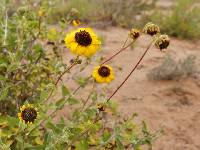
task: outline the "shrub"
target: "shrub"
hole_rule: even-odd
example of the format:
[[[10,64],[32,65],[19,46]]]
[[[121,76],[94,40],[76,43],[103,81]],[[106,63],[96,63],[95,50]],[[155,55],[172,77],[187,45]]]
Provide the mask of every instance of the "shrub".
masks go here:
[[[148,72],[147,77],[151,80],[171,80],[178,79],[180,78],[193,76],[197,71],[195,63],[195,56],[191,55],[189,56],[183,60],[176,61],[172,58],[170,56],[166,57],[162,64],[160,66],[156,67],[149,71],[149,74]]]

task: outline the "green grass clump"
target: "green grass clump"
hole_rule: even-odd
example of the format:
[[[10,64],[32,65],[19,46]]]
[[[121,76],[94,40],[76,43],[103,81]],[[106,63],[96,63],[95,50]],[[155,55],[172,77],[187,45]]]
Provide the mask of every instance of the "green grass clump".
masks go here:
[[[155,6],[156,0],[150,3],[147,3],[147,0],[142,1],[140,0],[69,0],[67,1],[62,3],[58,3],[57,7],[58,8],[53,10],[50,16],[50,22],[55,23],[60,19],[58,18],[66,17],[66,13],[67,15],[71,10],[71,8],[75,8],[79,11],[79,15],[78,16],[82,21],[87,22],[109,22],[113,25],[118,25],[124,27],[140,26],[144,24],[148,20],[149,16],[149,13],[145,13],[151,11]]]
[[[169,33],[169,35],[180,38],[189,39],[195,39],[200,37],[200,8],[198,4],[199,2],[196,0],[177,0],[177,1],[173,8],[172,9],[171,13],[168,15],[163,15],[162,13],[158,12],[155,13],[152,17],[153,22],[160,24],[161,29],[164,33],[165,32]]]

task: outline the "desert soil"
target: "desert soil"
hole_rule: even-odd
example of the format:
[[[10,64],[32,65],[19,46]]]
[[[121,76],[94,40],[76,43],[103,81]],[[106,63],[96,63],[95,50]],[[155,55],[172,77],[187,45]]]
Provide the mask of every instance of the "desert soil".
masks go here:
[[[161,64],[166,56],[169,55],[177,60],[186,58],[187,56],[192,54],[197,56],[196,62],[199,70],[200,60],[200,46],[191,41],[179,40],[172,38],[169,48],[163,53],[154,47],[152,47],[144,59],[141,64],[128,81],[113,98],[119,105],[119,110],[123,116],[129,116],[136,112],[139,116],[137,121],[145,120],[152,130],[156,130],[163,128],[165,133],[155,142],[154,147],[155,150],[200,150],[200,76],[198,75],[194,78],[187,78],[174,81],[150,81],[146,75],[151,69]],[[109,63],[114,67],[116,79],[111,84],[98,86],[98,87],[102,93],[102,87],[106,87],[106,92],[108,96],[116,89],[139,59],[147,46],[152,41],[150,37],[142,35],[135,44],[134,48],[129,48]],[[97,29],[96,31],[104,40],[104,44],[101,51],[96,56],[95,61],[100,57],[108,58],[122,46],[125,39],[127,38],[128,30],[114,27],[108,27],[107,29],[101,30]],[[92,87],[88,87],[83,91],[78,93],[78,97],[85,98]],[[94,64],[91,64],[81,75],[86,76],[90,75]],[[62,81],[67,85],[71,84],[75,87],[77,86],[71,82],[67,74]],[[67,117],[71,110],[72,109],[66,109],[60,112],[60,114]],[[66,48],[65,50],[67,62],[72,56]],[[78,71],[74,68],[72,72],[76,72]]]

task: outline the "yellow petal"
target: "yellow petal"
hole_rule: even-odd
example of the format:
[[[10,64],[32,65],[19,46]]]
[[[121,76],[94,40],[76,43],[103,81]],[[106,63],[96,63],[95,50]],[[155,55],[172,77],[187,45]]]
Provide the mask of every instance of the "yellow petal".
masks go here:
[[[69,48],[71,52],[72,51],[74,53],[77,51],[78,43],[74,43],[76,42],[72,43],[71,44]]]

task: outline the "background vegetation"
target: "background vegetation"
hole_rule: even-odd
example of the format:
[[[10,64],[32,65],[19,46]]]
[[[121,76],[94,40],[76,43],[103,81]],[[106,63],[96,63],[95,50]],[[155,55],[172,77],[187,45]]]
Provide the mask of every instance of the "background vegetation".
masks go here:
[[[200,37],[200,8],[199,1],[197,0],[177,0],[176,4],[172,7],[169,13],[170,14],[164,15],[164,13],[160,11],[155,11],[157,12],[153,13],[151,17],[152,21],[156,22],[157,23],[161,26],[161,30],[164,32],[168,33],[172,36],[181,38],[192,39],[199,39]]]
[[[191,39],[198,39],[200,36],[200,8],[198,0],[177,0],[175,4],[171,8],[161,9],[155,5],[158,0],[151,0],[153,1],[146,0],[140,1],[142,0],[100,0],[102,1],[94,0],[67,0],[57,4],[56,8],[60,9],[53,9],[49,18],[49,22],[54,23],[58,22],[61,18],[65,18],[66,14],[68,14],[72,8],[76,8],[80,12],[77,18],[81,19],[84,22],[90,23],[97,26],[99,25],[105,27],[108,25],[112,25],[124,27],[128,28],[133,26],[136,27],[140,27],[147,22],[152,21],[160,25],[163,32],[169,33],[169,35],[181,38]]]
[[[116,104],[112,102],[107,102],[107,96],[98,92],[95,88],[89,93],[88,100],[83,100],[75,95],[79,89],[84,90],[85,86],[94,82],[90,77],[82,77],[80,81],[76,84],[78,88],[73,90],[70,84],[63,82],[58,87],[58,84],[64,74],[74,77],[70,70],[74,66],[83,64],[83,69],[85,64],[91,63],[91,59],[79,57],[73,58],[73,62],[69,60],[64,60],[62,56],[65,55],[63,40],[66,35],[66,31],[73,20],[81,18],[86,20],[86,14],[89,15],[86,11],[91,9],[90,5],[95,3],[85,3],[85,1],[67,1],[71,5],[66,5],[69,12],[63,13],[58,19],[56,28],[51,27],[49,20],[55,21],[54,16],[59,16],[53,11],[62,10],[59,6],[65,2],[63,1],[46,0],[40,1],[18,1],[14,2],[6,0],[0,6],[0,99],[0,149],[5,150],[61,150],[65,149],[68,150],[75,149],[79,150],[96,149],[116,149],[121,150],[131,148],[139,150],[141,146],[145,145],[152,149],[153,142],[162,134],[161,130],[153,132],[149,130],[145,122],[137,123],[135,121],[136,114],[133,113],[129,118],[123,118],[117,110]],[[23,106],[28,106],[28,104],[33,104],[33,109],[38,111],[37,120],[33,120],[33,125],[18,119],[19,111],[23,117],[31,118],[32,112],[19,109]],[[66,118],[57,115],[58,111],[66,107],[71,108],[70,116]],[[79,8],[80,12],[78,16],[76,9],[70,8],[77,3],[82,4],[79,6],[84,6],[84,9]],[[114,124],[110,128],[110,122],[105,120],[108,116],[115,120]],[[59,90],[62,93],[53,101],[51,101],[52,95],[55,95]],[[100,103],[103,109],[97,108]],[[89,99],[90,104],[86,105]],[[58,121],[53,120],[57,117]]]

